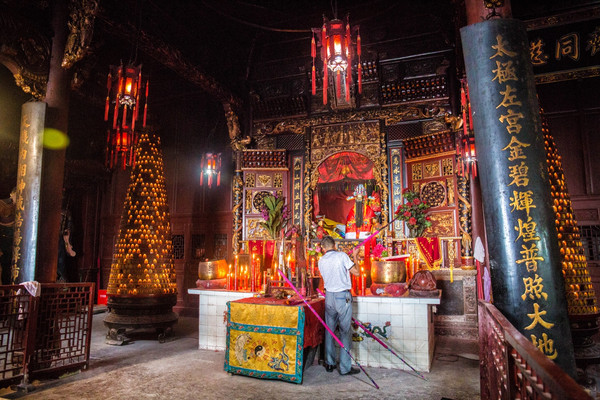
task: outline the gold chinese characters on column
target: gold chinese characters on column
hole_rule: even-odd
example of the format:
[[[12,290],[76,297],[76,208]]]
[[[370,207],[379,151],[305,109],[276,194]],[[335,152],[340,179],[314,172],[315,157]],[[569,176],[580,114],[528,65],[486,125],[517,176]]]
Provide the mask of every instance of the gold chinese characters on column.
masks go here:
[[[544,284],[543,279],[538,273],[538,264],[546,260],[540,253],[540,238],[537,227],[537,222],[531,217],[530,211],[536,207],[532,190],[529,190],[529,176],[530,172],[526,162],[528,157],[523,150],[532,145],[520,139],[519,135],[522,127],[519,121],[525,117],[521,111],[522,102],[518,100],[515,87],[518,81],[514,64],[512,59],[517,55],[506,46],[502,35],[497,35],[496,44],[491,47],[496,51],[490,58],[495,62],[494,76],[493,80],[499,88],[502,100],[496,108],[502,110],[499,120],[505,127],[510,139],[503,149],[509,162],[508,169],[509,183],[512,193],[510,197],[510,212],[516,215],[516,224],[514,228],[517,234],[516,240],[521,247],[519,259],[515,260],[517,266],[524,269],[521,299],[531,308],[525,312],[531,323],[523,328],[529,332],[538,326],[549,331],[555,324],[546,318],[547,311],[544,310],[548,296],[544,291]],[[556,359],[558,352],[554,345],[554,340],[544,331],[539,338],[532,333],[530,337],[534,345],[551,359]]]

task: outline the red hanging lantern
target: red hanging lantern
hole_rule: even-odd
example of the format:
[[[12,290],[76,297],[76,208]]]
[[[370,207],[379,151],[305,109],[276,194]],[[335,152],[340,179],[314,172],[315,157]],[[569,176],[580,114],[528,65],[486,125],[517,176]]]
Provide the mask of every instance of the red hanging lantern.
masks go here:
[[[134,148],[137,143],[138,135],[135,130],[137,121],[139,117],[139,111],[143,100],[144,114],[142,126],[146,127],[146,122],[148,91],[148,80],[145,84],[145,92],[141,91],[143,84],[141,71],[142,65],[136,66],[130,64],[124,67],[122,64],[118,66],[110,66],[107,83],[107,93],[105,107],[104,120],[109,121],[111,109],[113,114],[107,136],[106,166],[112,169],[118,164],[120,157],[123,169],[134,163]]]
[[[315,35],[320,33],[321,57],[323,61],[323,105],[327,104],[328,69],[335,74],[336,97],[340,99],[342,81],[344,82],[345,90],[345,98],[348,103],[350,100],[350,88],[352,80],[352,30],[349,23],[349,17],[347,17],[345,24],[342,20],[336,19],[329,21],[324,18],[324,22],[322,28],[313,28],[313,37],[311,43],[311,54],[313,61],[313,71],[311,75],[312,83],[312,94],[316,95],[316,78],[314,70],[314,66],[316,55],[316,50]],[[358,58],[357,66],[358,84],[358,91],[362,94],[362,74],[361,59],[360,36],[358,34],[356,44],[356,54]],[[358,31],[358,25],[354,28]]]
[[[214,181],[216,181],[216,186],[220,186],[221,162],[221,153],[205,153],[202,157],[201,162],[200,185],[203,186],[205,181],[208,187],[211,188]]]

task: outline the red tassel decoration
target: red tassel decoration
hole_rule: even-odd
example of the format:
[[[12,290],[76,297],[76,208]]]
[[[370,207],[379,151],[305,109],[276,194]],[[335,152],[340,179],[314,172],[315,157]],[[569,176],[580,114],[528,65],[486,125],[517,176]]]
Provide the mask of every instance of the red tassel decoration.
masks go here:
[[[362,94],[362,64],[360,63],[360,59],[359,59],[357,71],[358,79],[358,90],[359,94]]]
[[[131,128],[132,132],[135,131],[136,116],[137,112],[137,106],[134,106],[134,109],[132,113],[132,119]]]
[[[358,90],[359,94],[362,94],[362,74],[361,53],[362,55],[361,46],[361,40],[360,33],[358,33],[357,38],[357,50],[358,66],[357,70],[358,76]]]
[[[144,112],[143,123],[143,127],[146,127],[147,111],[148,101],[149,85],[149,81],[147,80],[146,84],[145,99]]]
[[[336,74],[336,98],[338,98],[338,100],[341,96],[341,77],[339,69]]]
[[[315,96],[316,94],[316,72],[314,62],[313,60],[312,71],[312,81],[311,79],[312,87],[312,95]]]
[[[325,23],[322,28],[322,48],[323,72],[323,105],[327,105],[328,97],[327,89],[328,85],[328,76],[327,55],[327,51],[326,28]]]
[[[311,42],[311,48],[312,66],[311,77],[312,91],[312,95],[315,96],[316,94],[316,72],[315,68],[316,50],[316,43],[313,31],[313,36]]]
[[[117,129],[118,108],[120,98],[120,96],[121,95],[117,94],[115,102],[115,104],[113,112],[113,129]]]
[[[464,88],[461,88],[461,106],[462,110],[463,126],[463,133],[465,137],[468,137],[468,131],[467,127],[468,123],[467,118],[467,106],[465,93]]]
[[[467,104],[469,116],[469,128],[472,132],[473,130],[473,124],[472,111],[470,103],[470,98],[468,84],[469,83],[465,84],[466,90],[466,94]]]
[[[125,105],[123,109],[122,126],[123,128],[127,128],[128,127],[126,119],[127,119],[127,105]]]
[[[130,143],[132,143],[130,148],[129,155],[129,163],[132,167],[134,164],[133,162],[134,152],[135,154],[133,142]]]
[[[109,110],[110,106],[109,107],[110,99],[110,93],[112,81],[112,76],[110,72],[109,73],[107,81],[107,93],[105,106],[105,110],[104,121],[108,121]]]
[[[350,103],[350,71],[349,68],[346,72],[345,87],[345,96],[346,102]]]

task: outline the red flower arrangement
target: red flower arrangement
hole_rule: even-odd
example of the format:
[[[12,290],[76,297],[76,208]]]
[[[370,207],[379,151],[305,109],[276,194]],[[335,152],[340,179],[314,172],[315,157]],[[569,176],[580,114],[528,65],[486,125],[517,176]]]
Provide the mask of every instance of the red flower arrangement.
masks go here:
[[[380,243],[377,243],[373,248],[371,252],[375,260],[380,260],[381,258],[388,257],[388,252],[387,248]]]
[[[407,202],[399,206],[395,213],[398,218],[406,222],[410,232],[410,237],[421,237],[425,229],[426,229],[432,225],[430,219],[427,215],[427,212],[430,207],[428,203],[421,200],[418,193],[407,188],[405,188],[402,193],[404,198]]]

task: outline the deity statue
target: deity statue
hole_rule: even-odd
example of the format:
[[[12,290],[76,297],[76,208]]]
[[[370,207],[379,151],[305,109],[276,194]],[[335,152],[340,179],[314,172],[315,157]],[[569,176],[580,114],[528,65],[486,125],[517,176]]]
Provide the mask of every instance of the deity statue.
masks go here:
[[[353,195],[348,197],[347,200],[354,200],[355,202],[347,217],[346,224],[346,233],[345,238],[348,239],[364,238],[368,237],[371,231],[373,218],[375,218],[375,213],[368,203],[372,198],[366,196],[366,190],[364,184],[358,184],[355,188]]]

